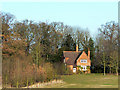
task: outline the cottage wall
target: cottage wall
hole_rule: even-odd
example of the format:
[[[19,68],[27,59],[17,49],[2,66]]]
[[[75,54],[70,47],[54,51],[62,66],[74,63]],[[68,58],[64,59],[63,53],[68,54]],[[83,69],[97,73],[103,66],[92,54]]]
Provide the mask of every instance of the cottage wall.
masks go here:
[[[68,68],[71,70],[73,70],[73,65],[67,65],[67,69]]]
[[[78,65],[76,66],[84,65],[91,66],[91,62],[86,53],[83,51],[82,55],[79,57],[76,64]],[[87,63],[81,63],[80,59],[81,60],[82,59],[86,59],[87,61]]]

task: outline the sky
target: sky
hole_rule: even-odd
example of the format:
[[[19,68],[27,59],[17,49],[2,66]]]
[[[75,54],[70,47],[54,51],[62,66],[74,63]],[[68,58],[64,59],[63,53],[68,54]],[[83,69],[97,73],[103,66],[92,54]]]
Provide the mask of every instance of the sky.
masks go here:
[[[84,29],[88,28],[92,37],[98,34],[98,29],[101,25],[106,23],[107,22],[113,21],[118,22],[118,3],[117,1],[113,2],[94,2],[96,1],[88,2],[73,2],[75,1],[70,2],[66,1],[67,2],[26,2],[16,2],[12,1],[14,2],[2,2],[1,5],[1,11],[4,12],[10,13],[16,16],[16,19],[19,21],[26,20],[24,19],[32,20],[36,22],[42,21],[45,22],[54,22],[52,21],[58,22],[62,22],[67,25],[69,25],[73,27],[80,27]]]

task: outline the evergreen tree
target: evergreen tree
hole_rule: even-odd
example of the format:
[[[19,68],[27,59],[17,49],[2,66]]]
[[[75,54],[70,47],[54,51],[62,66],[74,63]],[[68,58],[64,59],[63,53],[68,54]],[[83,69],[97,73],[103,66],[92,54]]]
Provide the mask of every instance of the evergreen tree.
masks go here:
[[[63,42],[63,46],[64,46],[66,50],[70,51],[74,51],[75,49],[75,43],[71,35],[69,34],[65,36],[67,37],[66,38],[64,44]]]
[[[94,42],[92,38],[90,38],[89,41],[89,46],[90,52],[90,56],[91,62],[94,58],[95,52]]]

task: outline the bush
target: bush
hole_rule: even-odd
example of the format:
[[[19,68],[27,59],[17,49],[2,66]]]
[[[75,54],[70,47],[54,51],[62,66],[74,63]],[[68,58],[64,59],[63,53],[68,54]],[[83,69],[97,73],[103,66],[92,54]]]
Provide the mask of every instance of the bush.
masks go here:
[[[44,81],[51,81],[49,80],[53,79],[54,75],[54,70],[52,64],[48,62],[49,63],[45,63],[43,66],[43,67],[45,71],[46,76],[46,80]]]
[[[37,72],[36,73],[36,82],[44,82],[45,81],[47,77],[45,69],[42,67],[40,65],[38,69],[36,65]]]
[[[22,58],[22,61],[21,58],[15,57],[17,58],[12,58],[9,60],[3,62],[3,66],[4,64],[3,69],[4,67],[3,72],[3,87],[8,87],[5,85],[11,85],[13,87],[23,87],[28,86],[37,82],[42,82],[49,81],[53,79],[57,79],[61,77],[58,74],[57,76],[56,68],[54,69],[52,64],[48,62],[48,63],[43,62],[45,63],[41,66],[41,64],[38,68],[38,65],[32,64],[33,63],[29,61],[33,60],[29,57],[26,57]],[[12,62],[8,62],[10,61],[12,60]],[[7,67],[4,66],[8,65],[7,66]],[[59,72],[59,69],[58,70]]]
[[[83,67],[79,66],[76,67],[78,68],[76,72],[78,74],[83,74],[85,72],[82,71]],[[80,69],[82,70],[79,70]]]
[[[67,68],[65,72],[65,75],[72,75],[73,73],[72,69],[71,71],[70,68]]]
[[[65,73],[65,65],[64,64],[60,62],[55,62],[57,63],[53,63],[53,66],[55,74],[62,75]]]

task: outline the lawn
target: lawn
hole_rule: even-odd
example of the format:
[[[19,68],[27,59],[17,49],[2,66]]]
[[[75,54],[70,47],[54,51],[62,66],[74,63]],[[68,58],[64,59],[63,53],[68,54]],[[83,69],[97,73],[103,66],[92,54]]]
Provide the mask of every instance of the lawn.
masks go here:
[[[118,88],[118,76],[114,75],[109,75],[103,76],[103,74],[76,74],[72,75],[65,75],[61,76],[61,77],[64,82],[65,83],[57,84],[50,85],[43,87],[46,88]]]

